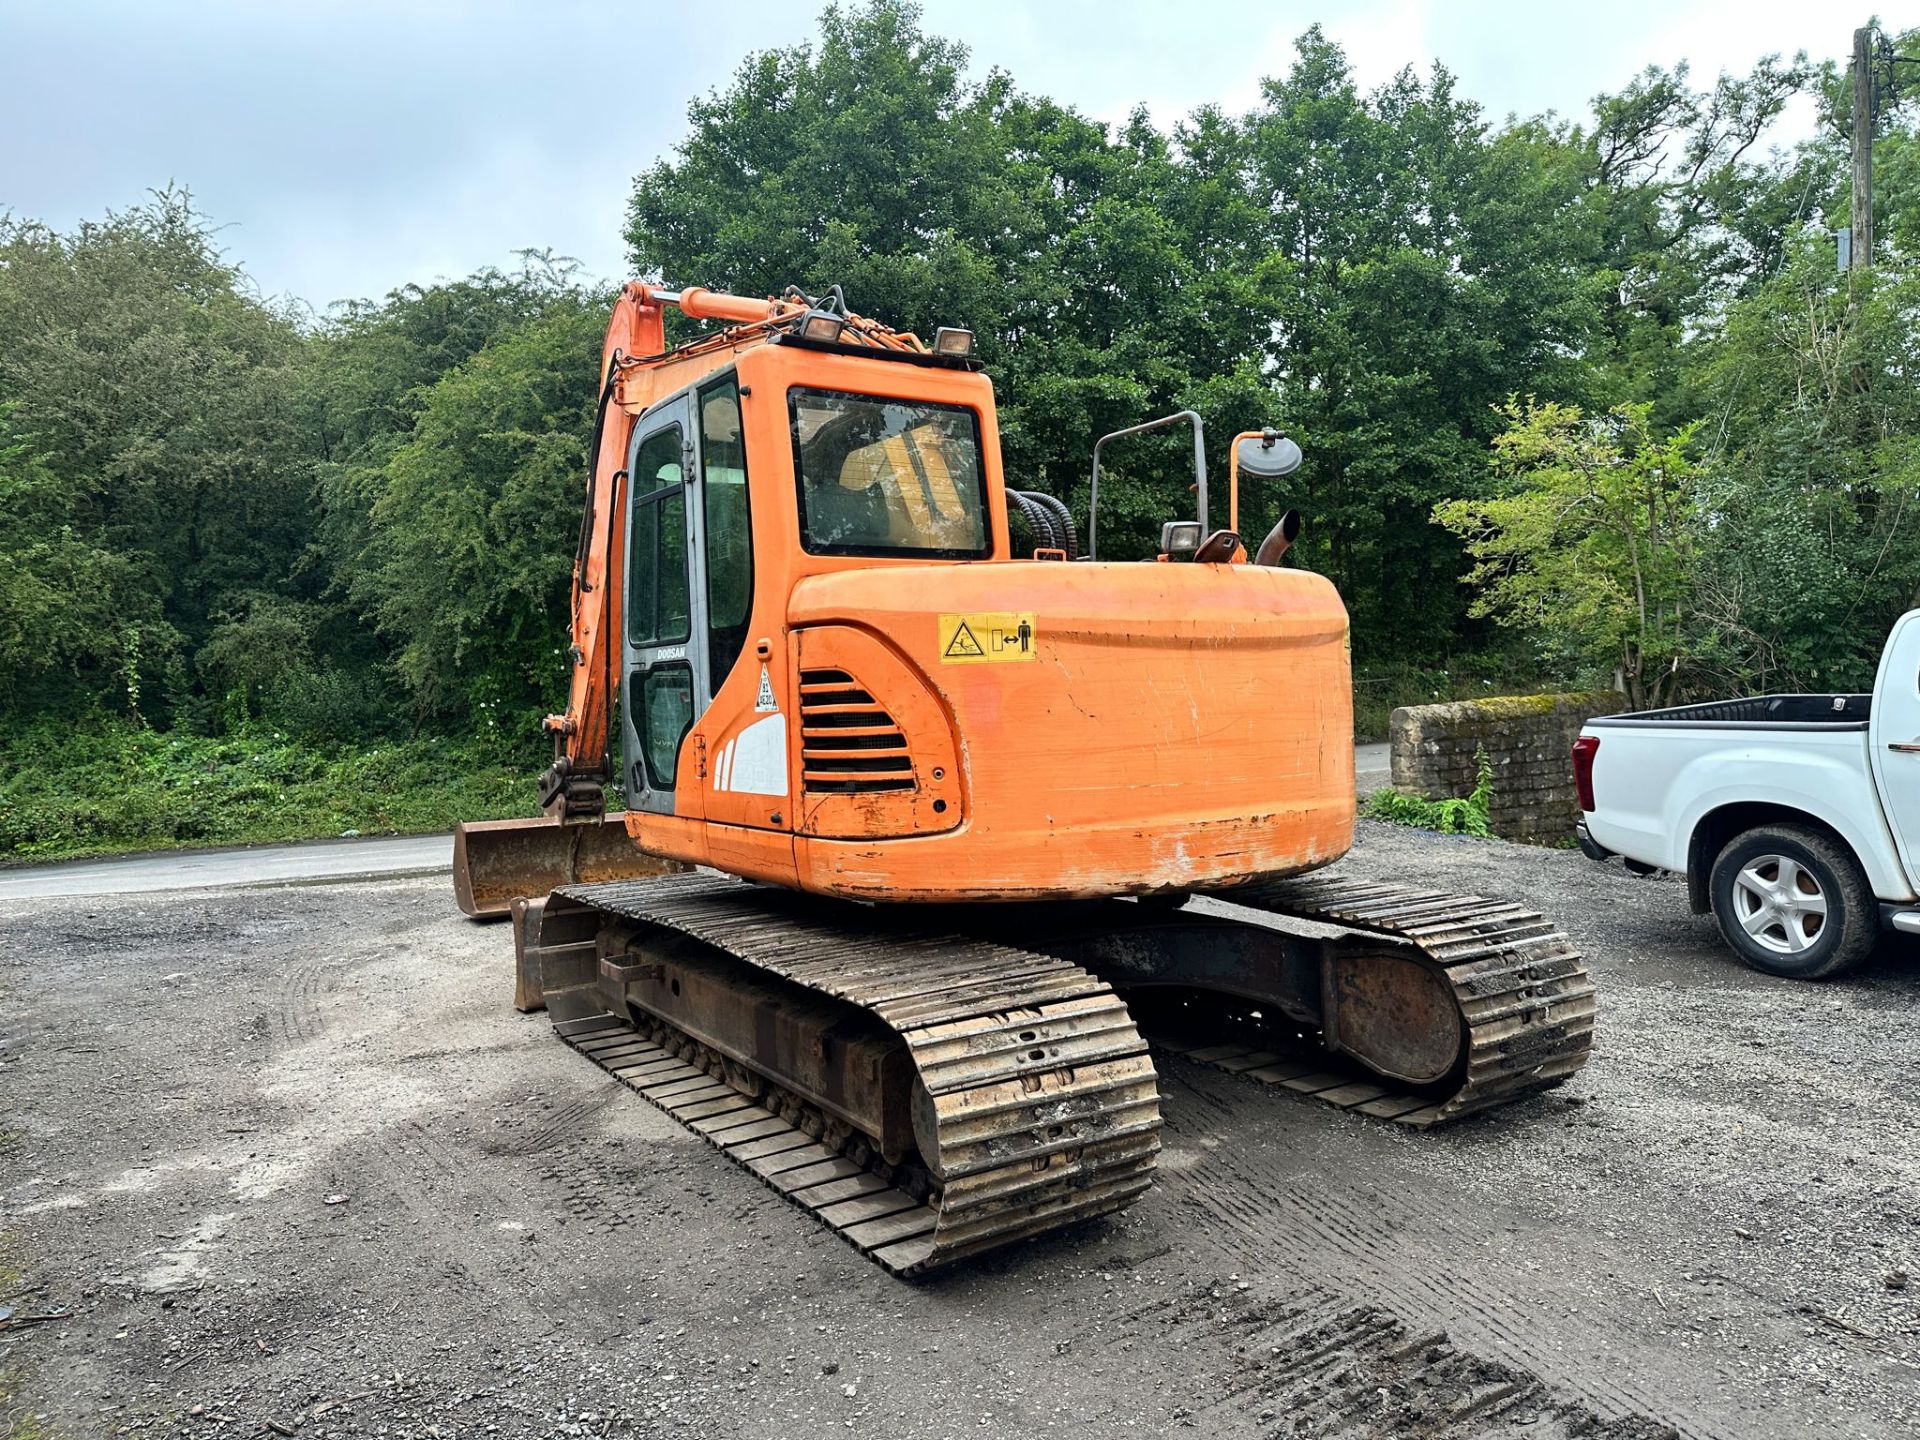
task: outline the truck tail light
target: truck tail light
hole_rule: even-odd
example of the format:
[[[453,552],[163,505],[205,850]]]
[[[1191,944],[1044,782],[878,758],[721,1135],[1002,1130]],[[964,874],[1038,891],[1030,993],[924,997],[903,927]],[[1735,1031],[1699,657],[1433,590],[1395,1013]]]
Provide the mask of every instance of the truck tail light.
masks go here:
[[[1600,745],[1599,737],[1583,735],[1575,740],[1572,747],[1572,767],[1580,807],[1583,812],[1591,812],[1596,809],[1593,781],[1594,760]]]

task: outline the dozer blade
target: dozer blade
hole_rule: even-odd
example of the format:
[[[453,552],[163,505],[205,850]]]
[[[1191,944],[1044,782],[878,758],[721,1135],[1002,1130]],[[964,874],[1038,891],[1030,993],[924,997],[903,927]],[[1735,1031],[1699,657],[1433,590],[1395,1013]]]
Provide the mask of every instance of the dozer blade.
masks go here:
[[[623,814],[613,813],[596,820],[563,822],[551,817],[457,824],[454,834],[453,878],[457,904],[466,915],[487,919],[507,917],[513,899],[539,899],[561,885],[634,879],[683,871],[687,865],[642,851],[626,833]]]

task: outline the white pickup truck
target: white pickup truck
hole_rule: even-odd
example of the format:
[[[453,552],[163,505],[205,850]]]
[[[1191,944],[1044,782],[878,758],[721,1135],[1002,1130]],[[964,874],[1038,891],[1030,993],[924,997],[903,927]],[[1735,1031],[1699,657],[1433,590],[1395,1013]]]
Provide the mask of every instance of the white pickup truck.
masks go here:
[[[1685,874],[1693,910],[1713,913],[1729,945],[1750,965],[1777,975],[1809,979],[1835,975],[1866,958],[1883,928],[1920,931],[1920,609],[1897,620],[1886,643],[1872,694],[1770,695],[1593,719],[1574,743],[1573,763],[1583,816],[1578,833],[1582,850],[1596,860],[1620,856],[1639,874],[1662,870]]]

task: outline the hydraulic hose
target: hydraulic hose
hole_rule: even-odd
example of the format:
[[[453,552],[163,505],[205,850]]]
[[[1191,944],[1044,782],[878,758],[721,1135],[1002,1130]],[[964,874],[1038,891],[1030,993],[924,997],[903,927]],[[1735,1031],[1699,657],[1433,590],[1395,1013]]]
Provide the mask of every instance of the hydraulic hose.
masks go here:
[[[1057,534],[1052,513],[1036,504],[1031,493],[1009,488],[1006,492],[1032,529],[1039,548],[1062,548],[1062,538]]]
[[[1055,496],[1044,492],[1026,492],[1028,498],[1049,512],[1053,516],[1057,548],[1063,549],[1069,561],[1078,560],[1077,536],[1070,511],[1064,502]]]

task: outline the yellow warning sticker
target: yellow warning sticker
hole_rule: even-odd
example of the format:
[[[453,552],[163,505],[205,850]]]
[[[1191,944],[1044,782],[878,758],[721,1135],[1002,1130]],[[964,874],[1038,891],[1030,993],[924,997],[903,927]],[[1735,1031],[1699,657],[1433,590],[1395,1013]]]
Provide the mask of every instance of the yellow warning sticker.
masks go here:
[[[1028,661],[1037,658],[1037,626],[1031,613],[983,612],[964,614],[944,614],[939,617],[938,645],[942,663],[983,663]]]

